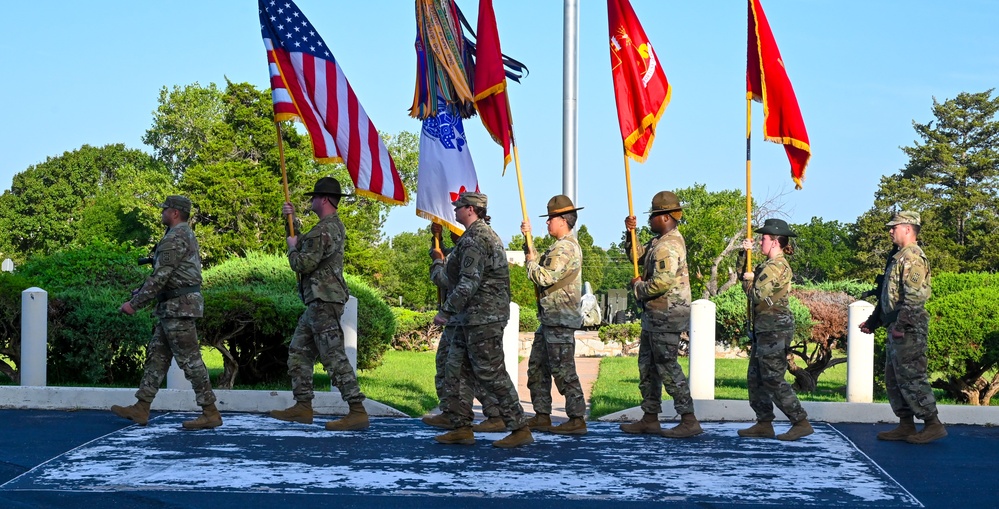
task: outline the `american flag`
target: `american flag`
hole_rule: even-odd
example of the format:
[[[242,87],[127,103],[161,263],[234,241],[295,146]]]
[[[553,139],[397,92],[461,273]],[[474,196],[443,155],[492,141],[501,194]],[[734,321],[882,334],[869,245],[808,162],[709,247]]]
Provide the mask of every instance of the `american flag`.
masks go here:
[[[261,29],[269,65],[275,121],[298,119],[306,126],[311,138],[316,159],[325,163],[342,162],[346,165],[358,194],[369,196],[389,203],[404,204],[408,201],[407,193],[393,161],[377,131],[368,117],[329,48],[295,3],[290,0],[258,0]]]

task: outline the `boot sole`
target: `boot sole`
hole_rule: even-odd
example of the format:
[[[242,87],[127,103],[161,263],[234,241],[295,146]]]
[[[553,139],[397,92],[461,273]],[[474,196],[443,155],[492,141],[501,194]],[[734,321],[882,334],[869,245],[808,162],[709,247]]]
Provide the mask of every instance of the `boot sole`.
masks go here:
[[[665,430],[659,434],[665,438],[690,438],[698,435],[703,434],[703,430],[692,433],[675,434],[671,434],[667,431],[669,430]]]
[[[799,439],[813,434],[813,432],[809,432],[809,433],[801,435],[793,436],[789,436],[786,434],[777,435],[776,438],[782,441],[795,441]]]
[[[273,415],[274,414],[267,414],[272,418],[282,421],[287,422],[294,422],[304,424],[314,424],[314,418],[310,418],[306,419],[302,418],[285,418]]]
[[[484,432],[482,433],[491,432],[503,432],[507,431],[507,427],[502,427],[492,428],[494,427],[485,428],[474,426],[471,429],[475,432]]]
[[[907,441],[907,438],[916,434],[916,433],[909,434],[905,435],[887,436],[883,436],[880,432],[877,436],[877,440],[888,441]]]
[[[769,434],[765,435],[755,434],[742,434],[741,432],[737,435],[743,438],[775,438],[777,434]]]
[[[148,419],[144,421],[140,420],[137,420],[132,417],[128,415],[123,414],[113,408],[111,408],[112,413],[121,418],[129,420],[139,425],[144,426],[148,425]]]
[[[370,424],[365,424],[363,425],[357,425],[343,428],[339,428],[327,426],[324,427],[328,431],[358,431],[368,429],[370,426]]]

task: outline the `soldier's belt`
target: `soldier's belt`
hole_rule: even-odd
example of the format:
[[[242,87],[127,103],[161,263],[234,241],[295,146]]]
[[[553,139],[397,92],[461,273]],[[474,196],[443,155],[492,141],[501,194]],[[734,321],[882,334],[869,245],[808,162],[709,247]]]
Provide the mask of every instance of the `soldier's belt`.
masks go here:
[[[200,285],[196,286],[190,286],[173,289],[158,293],[156,296],[157,302],[162,302],[188,294],[202,291]]]

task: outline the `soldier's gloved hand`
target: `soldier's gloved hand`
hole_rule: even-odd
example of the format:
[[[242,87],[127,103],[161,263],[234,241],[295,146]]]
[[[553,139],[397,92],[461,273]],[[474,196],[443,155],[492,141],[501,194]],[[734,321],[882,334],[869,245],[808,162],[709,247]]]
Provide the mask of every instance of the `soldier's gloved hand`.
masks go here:
[[[629,216],[625,218],[625,226],[627,230],[635,230],[637,227],[637,220],[635,216]]]

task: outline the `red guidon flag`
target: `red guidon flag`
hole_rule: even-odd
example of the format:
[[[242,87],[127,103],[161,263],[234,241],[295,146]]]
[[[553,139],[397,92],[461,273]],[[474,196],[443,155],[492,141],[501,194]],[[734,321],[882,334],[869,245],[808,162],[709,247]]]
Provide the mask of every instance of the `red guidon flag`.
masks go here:
[[[308,130],[316,159],[321,162],[342,162],[346,165],[357,193],[393,204],[405,204],[408,200],[406,190],[391,156],[327,45],[292,0],[258,0],[262,37],[268,55],[275,120],[301,120]]]
[[[626,154],[639,162],[645,162],[655,135],[655,127],[670,101],[671,88],[654,50],[628,0],[608,0],[608,22],[610,41],[610,53],[613,81],[619,122]]]
[[[759,0],[749,0],[748,21],[747,86],[747,97],[763,103],[765,119],[764,124],[764,140],[784,144],[791,168],[791,174],[797,189],[801,189],[805,170],[811,156],[809,141],[798,103],[774,37]]]
[[[475,64],[474,69],[474,99],[476,108],[484,125],[494,140],[504,148],[504,169],[511,160],[511,131],[512,127],[506,91],[506,77],[496,22],[491,0],[480,0],[478,15]]]

